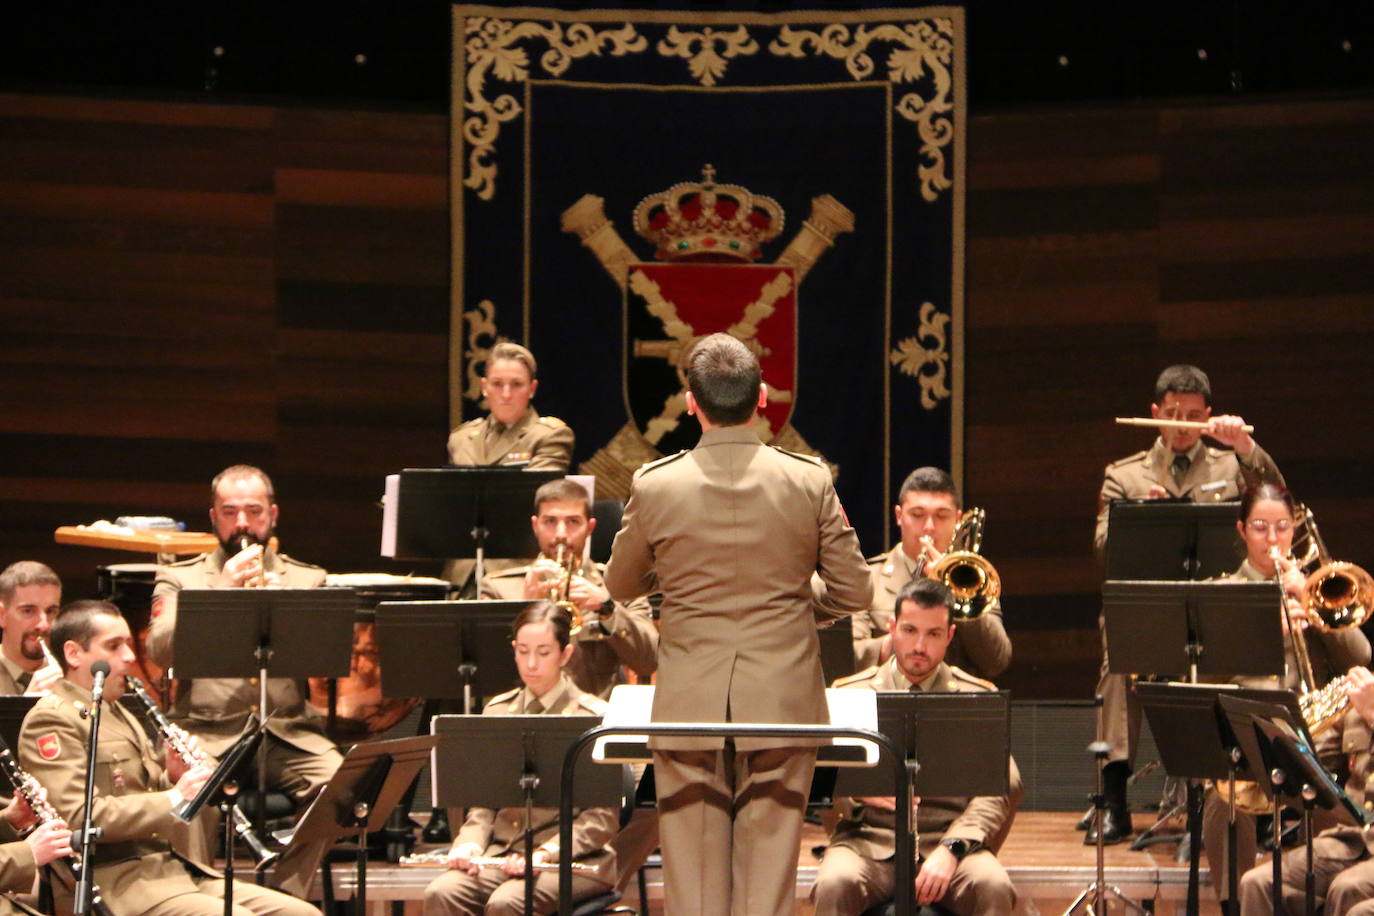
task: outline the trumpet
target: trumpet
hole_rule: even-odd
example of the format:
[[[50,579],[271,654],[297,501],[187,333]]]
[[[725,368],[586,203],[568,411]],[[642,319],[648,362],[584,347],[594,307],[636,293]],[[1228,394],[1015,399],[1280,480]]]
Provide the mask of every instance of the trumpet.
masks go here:
[[[140,680],[134,676],[126,675],[125,680],[127,686],[143,705],[169,752],[174,754],[188,767],[207,763],[209,759],[207,754],[191,742],[190,737],[183,729],[171,722],[149,694]],[[271,866],[280,855],[276,852],[268,849],[261,839],[253,832],[253,825],[241,808],[233,807],[233,831],[242,839],[252,855],[257,869],[262,870]]]
[[[950,590],[955,600],[950,612],[954,620],[976,620],[1001,593],[1001,579],[994,566],[980,554],[982,535],[986,514],[982,508],[973,507],[966,511],[956,527],[951,540],[950,550],[926,566],[925,561],[927,547],[934,551],[927,538],[923,538],[922,557],[917,574],[941,581]]]
[[[258,576],[244,582],[244,587],[261,588],[266,586],[266,545],[263,544]],[[252,537],[246,535],[239,537],[239,544],[240,552],[246,550],[257,543]]]

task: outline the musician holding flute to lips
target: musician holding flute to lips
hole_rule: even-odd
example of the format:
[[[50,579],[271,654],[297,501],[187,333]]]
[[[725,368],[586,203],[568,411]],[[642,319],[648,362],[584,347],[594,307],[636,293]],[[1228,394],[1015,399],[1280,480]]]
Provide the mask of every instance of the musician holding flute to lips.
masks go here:
[[[1156,382],[1150,418],[1158,422],[1159,436],[1150,448],[1107,465],[1101,490],[1094,543],[1097,553],[1102,554],[1107,540],[1110,505],[1113,500],[1187,498],[1199,503],[1238,499],[1242,491],[1266,482],[1284,486],[1284,480],[1272,458],[1255,441],[1241,416],[1213,415],[1210,382],[1205,372],[1193,365],[1173,365],[1162,371]],[[1133,752],[1140,725],[1140,713],[1124,675],[1109,675],[1104,633],[1104,649],[1097,693],[1104,698],[1098,713],[1098,736],[1112,747],[1103,775],[1107,807],[1103,841],[1114,844],[1127,838],[1132,830],[1126,792]],[[1205,435],[1226,448],[1209,447],[1201,440]],[[1091,828],[1086,843],[1097,841]]]
[[[325,583],[325,570],[283,555],[269,546],[280,514],[271,480],[260,468],[238,464],[222,471],[211,483],[212,503],[210,518],[220,545],[215,551],[159,568],[153,595],[152,620],[146,648],[150,659],[165,668],[172,668],[177,595],[183,588],[320,587]],[[315,797],[342,763],[342,755],[324,732],[324,718],[309,706],[306,682],[274,677],[268,682],[268,708],[276,711],[269,720],[266,733],[268,787],[289,794],[299,810]],[[206,752],[217,757],[229,749],[256,713],[260,692],[255,679],[212,678],[181,681],[170,719],[199,740]],[[321,846],[283,857],[272,877],[277,887],[304,895],[325,849]],[[213,818],[207,818],[206,830],[213,828]]]

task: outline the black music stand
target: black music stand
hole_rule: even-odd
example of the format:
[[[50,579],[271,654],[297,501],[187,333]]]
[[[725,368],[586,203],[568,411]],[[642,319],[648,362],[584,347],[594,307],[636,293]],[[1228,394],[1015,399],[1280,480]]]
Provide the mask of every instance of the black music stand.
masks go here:
[[[521,683],[511,647],[511,623],[531,601],[459,601],[381,602],[376,613],[382,691],[384,697],[424,697],[432,699],[463,699],[465,712],[477,712],[479,701],[505,691]]]
[[[434,807],[481,807],[494,808],[523,806],[525,810],[525,915],[532,916],[534,887],[532,812],[533,807],[558,808],[560,803],[560,778],[565,754],[578,737],[601,722],[598,717],[541,715],[511,716],[476,716],[438,715],[431,722],[438,743],[431,775]],[[575,807],[619,807],[627,803],[627,786],[632,799],[633,783],[626,781],[622,765],[591,767],[590,776],[576,783],[576,796],[567,803]],[[591,756],[590,745],[577,759],[584,764]]]
[[[307,848],[316,844],[330,844],[348,835],[357,835],[355,915],[366,916],[367,834],[383,828],[400,798],[427,762],[437,740],[430,735],[377,741],[351,747],[337,771],[309,807],[292,832],[279,862],[284,863],[297,849],[304,855]],[[326,890],[332,886],[332,877],[326,860],[324,864]]]
[[[19,735],[23,719],[38,700],[39,696],[17,695],[0,696],[0,739],[9,747],[19,747]]]
[[[566,476],[561,471],[547,470],[538,471],[504,467],[453,467],[403,470],[399,476],[394,555],[396,559],[441,559],[472,556],[476,557],[476,581],[480,584],[486,556],[526,557],[538,554],[538,544],[529,523],[535,493],[543,483]]]
[[[852,618],[847,616],[838,620],[830,626],[818,628],[818,637],[824,684],[831,684],[839,678],[855,674],[855,664],[852,628]]]
[[[1226,684],[1142,683],[1135,688],[1155,740],[1166,772],[1173,777],[1188,780],[1188,818],[1190,842],[1188,913],[1197,913],[1199,904],[1200,841],[1202,794],[1198,781],[1210,779],[1220,784],[1243,774],[1248,759],[1220,710],[1218,697],[1226,696],[1282,707],[1301,717],[1296,696],[1291,691],[1241,688]],[[1229,861],[1235,865],[1234,822],[1228,833]],[[1232,890],[1234,905],[1239,905]]]
[[[1213,578],[1231,572],[1239,562],[1235,524],[1239,514],[1238,502],[1197,503],[1184,499],[1171,500],[1115,500],[1110,504],[1106,556],[1106,578],[1124,580],[1197,580]]]
[[[356,597],[352,588],[299,588],[184,589],[178,594],[176,627],[173,636],[174,669],[176,678],[258,678],[259,694],[258,721],[268,722],[268,678],[342,677],[350,674]],[[267,740],[258,746],[258,825],[261,829],[265,817]]]

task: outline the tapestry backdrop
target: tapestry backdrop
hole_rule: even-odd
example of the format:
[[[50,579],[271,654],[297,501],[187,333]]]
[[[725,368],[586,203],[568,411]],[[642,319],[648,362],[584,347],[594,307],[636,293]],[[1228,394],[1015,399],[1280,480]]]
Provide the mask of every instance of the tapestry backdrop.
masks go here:
[[[726,330],[758,352],[771,395],[758,427],[764,440],[822,457],[834,470],[841,498],[869,553],[887,546],[894,490],[908,469],[925,463],[948,467],[961,479],[965,29],[962,8],[761,14],[643,11],[583,11],[455,6],[452,122],[453,222],[452,422],[484,412],[478,381],[488,349],[500,337],[527,344],[540,362],[539,412],[568,421],[576,433],[575,467],[597,476],[598,496],[625,496],[636,466],[695,443],[699,428],[684,410],[681,360],[700,335]]]

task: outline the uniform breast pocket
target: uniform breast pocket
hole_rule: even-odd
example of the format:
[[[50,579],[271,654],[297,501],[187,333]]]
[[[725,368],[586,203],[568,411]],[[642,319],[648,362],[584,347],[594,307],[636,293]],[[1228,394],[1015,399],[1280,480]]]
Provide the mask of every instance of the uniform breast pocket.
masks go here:
[[[101,793],[115,796],[124,794],[133,788],[141,791],[145,779],[141,759],[129,749],[122,748],[102,749],[97,753],[96,768],[96,786]]]

